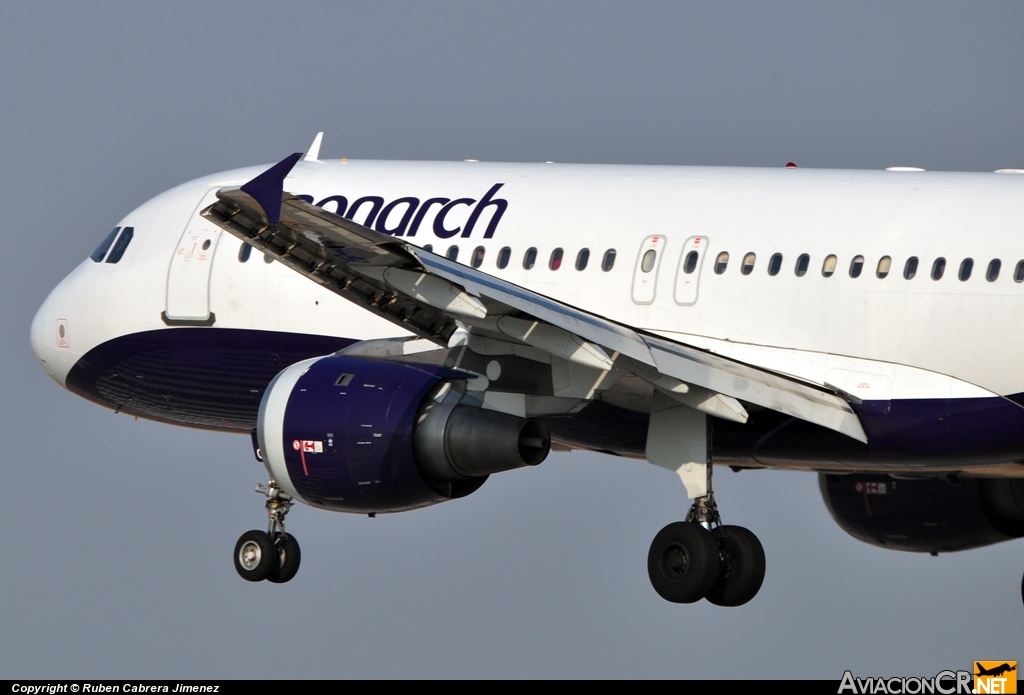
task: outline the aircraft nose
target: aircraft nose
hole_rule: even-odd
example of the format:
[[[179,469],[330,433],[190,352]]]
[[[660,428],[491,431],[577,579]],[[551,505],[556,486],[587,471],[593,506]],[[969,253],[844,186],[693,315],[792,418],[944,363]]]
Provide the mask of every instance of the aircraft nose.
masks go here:
[[[43,355],[42,326],[43,318],[43,307],[42,306],[37,311],[33,319],[30,330],[30,340],[32,351],[37,360],[45,367],[45,359]]]
[[[30,342],[34,356],[46,372],[63,387],[68,372],[81,356],[79,352],[75,351],[71,340],[70,307],[66,301],[67,289],[65,280],[51,291],[49,295],[36,312],[30,328]]]
[[[48,354],[47,346],[43,336],[43,330],[44,323],[47,323],[46,318],[49,313],[47,305],[49,301],[49,297],[40,307],[37,311],[32,322],[30,332],[30,340],[32,351],[36,359],[47,373],[52,377],[55,378],[53,373],[49,366],[47,358]]]

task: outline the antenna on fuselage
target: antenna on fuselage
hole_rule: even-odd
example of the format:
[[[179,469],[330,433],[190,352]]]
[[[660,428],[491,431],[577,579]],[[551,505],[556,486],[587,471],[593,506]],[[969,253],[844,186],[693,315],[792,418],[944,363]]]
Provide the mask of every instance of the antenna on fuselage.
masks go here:
[[[304,161],[319,161],[319,153],[324,133],[322,131],[317,133],[310,147],[304,157]]]

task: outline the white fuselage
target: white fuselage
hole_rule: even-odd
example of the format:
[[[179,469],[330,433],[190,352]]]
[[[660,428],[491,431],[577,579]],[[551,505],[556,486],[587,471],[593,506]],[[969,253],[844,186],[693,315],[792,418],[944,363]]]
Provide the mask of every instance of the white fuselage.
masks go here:
[[[1024,366],[1015,358],[1024,338],[1024,284],[1021,206],[1024,199],[1024,177],[1008,174],[590,165],[327,161],[299,163],[284,184],[287,191],[320,201],[342,195],[350,205],[362,197],[379,197],[378,219],[369,220],[374,200],[361,205],[352,218],[387,230],[404,229],[406,241],[446,254],[457,246],[459,261],[468,265],[482,247],[481,270],[613,320],[868,399],[969,398],[1024,393]],[[199,179],[161,194],[125,217],[118,226],[134,228],[134,236],[119,263],[84,261],[50,295],[32,322],[32,348],[49,374],[63,385],[71,368],[95,348],[121,336],[188,326],[329,336],[357,340],[399,335],[401,330],[254,251],[245,263],[240,260],[241,242],[198,216],[217,188],[240,185],[263,170],[255,166]],[[498,183],[493,199],[507,202],[480,211],[468,238],[462,235],[476,203]],[[909,258],[918,258],[915,277],[905,280],[904,270]],[[970,278],[959,279],[965,258],[974,261]],[[943,277],[932,280],[933,264],[945,258]],[[615,250],[614,266],[605,271],[601,266],[608,250]],[[782,254],[777,275],[768,274],[773,254]],[[997,278],[986,277],[993,259],[1001,262]],[[859,277],[851,277],[851,263],[863,256]],[[755,256],[751,273],[741,272],[748,253]],[[651,247],[657,252],[645,273],[643,259]],[[534,266],[524,269],[524,256],[535,248]],[[590,251],[586,268],[576,269],[583,249]],[[822,266],[834,255],[834,271],[826,278]],[[510,248],[507,267],[497,266],[504,247]],[[888,257],[889,272],[880,278],[879,262]],[[421,211],[417,232],[408,236],[414,216]],[[687,274],[686,260],[693,249],[699,253]],[[560,265],[550,262],[556,249],[563,250]],[[728,252],[724,271],[718,258]]]

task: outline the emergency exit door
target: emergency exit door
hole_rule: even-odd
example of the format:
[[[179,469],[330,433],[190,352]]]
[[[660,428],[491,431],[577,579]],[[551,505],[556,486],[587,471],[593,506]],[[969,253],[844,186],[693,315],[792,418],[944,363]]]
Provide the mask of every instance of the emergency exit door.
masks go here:
[[[696,236],[688,238],[683,246],[680,257],[675,281],[674,296],[675,302],[680,305],[692,305],[697,303],[699,284],[705,252],[708,245],[707,237]]]
[[[632,289],[632,299],[637,304],[653,304],[656,295],[657,283],[661,257],[664,253],[667,241],[665,236],[661,235],[648,236],[642,243],[636,261]]]

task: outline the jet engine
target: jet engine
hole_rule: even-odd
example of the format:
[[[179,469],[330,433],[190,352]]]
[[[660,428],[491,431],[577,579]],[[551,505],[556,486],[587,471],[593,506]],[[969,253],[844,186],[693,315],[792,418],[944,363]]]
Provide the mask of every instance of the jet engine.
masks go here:
[[[550,451],[550,436],[543,420],[528,420],[482,408],[478,399],[466,394],[465,383],[473,374],[441,367],[335,355],[298,362],[277,375],[264,394],[259,409],[257,435],[265,465],[280,487],[288,494],[316,507],[358,513],[398,512],[468,495],[480,487],[490,474],[541,463]]]
[[[929,478],[925,479],[896,479],[886,475],[852,475],[819,474],[819,484],[825,503],[837,524],[854,538],[881,547],[898,550],[935,553],[971,549],[1024,536],[1024,479]]]

